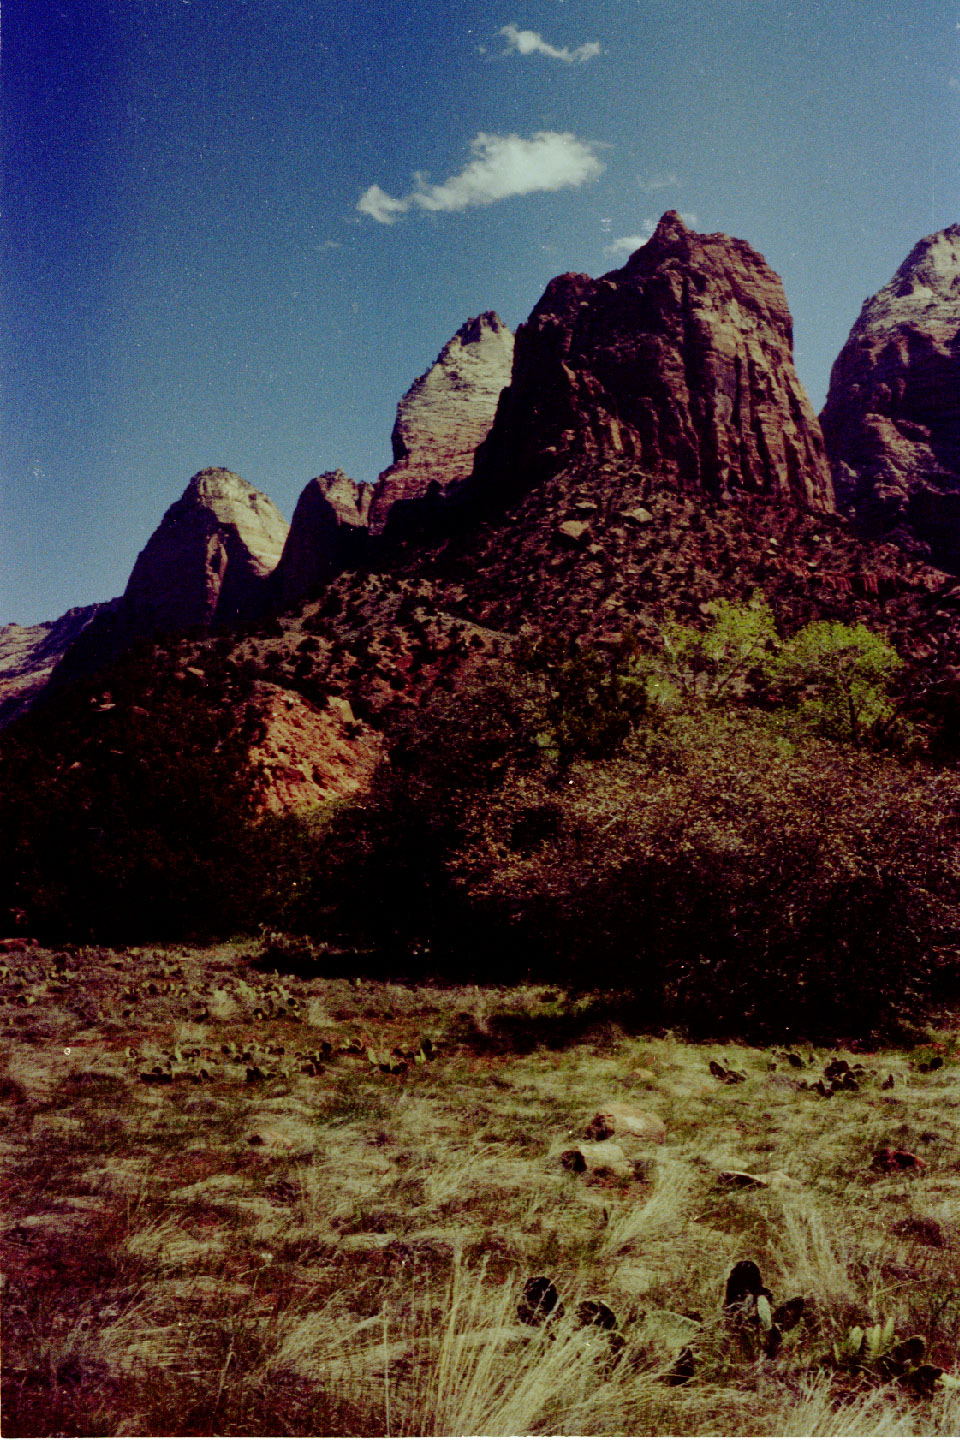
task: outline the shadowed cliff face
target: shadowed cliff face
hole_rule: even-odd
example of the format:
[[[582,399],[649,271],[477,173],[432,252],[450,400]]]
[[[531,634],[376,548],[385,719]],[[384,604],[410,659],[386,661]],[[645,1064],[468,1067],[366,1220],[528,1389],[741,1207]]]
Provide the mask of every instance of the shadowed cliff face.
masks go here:
[[[477,495],[502,485],[513,491],[569,462],[586,459],[631,461],[655,485],[658,481],[722,498],[740,490],[824,511],[833,510],[833,491],[819,425],[793,367],[791,321],[780,279],[746,243],[721,235],[697,235],[688,230],[676,212],[667,212],[651,240],[618,269],[597,280],[573,273],[555,278],[517,335],[512,382],[502,397],[492,432],[478,453],[475,477],[466,488]]]
[[[358,484],[338,469],[320,475],[309,482],[299,497],[282,555],[271,584],[274,602],[281,610],[288,607],[326,582],[345,568],[358,564],[363,556],[367,535],[372,487]]]
[[[890,536],[919,556],[956,573],[960,572],[960,224],[920,240],[889,283],[865,304],[833,369],[827,402],[821,417],[830,455],[838,500],[867,534]]]
[[[109,612],[117,606],[117,600],[71,609],[56,620],[29,626],[14,624],[0,626],[0,728],[27,710],[46,685],[55,667],[66,651],[100,615]]]

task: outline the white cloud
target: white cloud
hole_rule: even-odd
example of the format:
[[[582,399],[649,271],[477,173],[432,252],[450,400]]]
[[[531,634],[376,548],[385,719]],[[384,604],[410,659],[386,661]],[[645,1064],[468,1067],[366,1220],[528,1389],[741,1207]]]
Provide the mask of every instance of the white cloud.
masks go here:
[[[608,246],[604,247],[604,253],[608,255],[631,254],[650,240],[655,228],[655,222],[651,220],[645,220],[643,230],[638,233],[615,238]]]
[[[642,230],[638,233],[615,238],[608,246],[604,247],[604,254],[611,255],[631,254],[649,241],[655,231],[658,222],[651,218],[645,218],[642,223]],[[680,217],[689,228],[695,229],[699,222],[699,216],[694,212],[680,212]]]
[[[514,134],[503,136],[480,132],[471,143],[472,158],[464,168],[441,184],[429,184],[421,174],[415,175],[415,186],[405,197],[392,197],[375,184],[369,187],[358,200],[357,209],[382,224],[389,224],[415,206],[428,211],[459,211],[519,195],[577,187],[599,176],[605,168],[596,155],[596,147],[568,132],[539,131],[527,139]]]
[[[537,31],[521,29],[513,22],[501,28],[498,33],[508,41],[507,54],[515,53],[524,56],[539,54],[568,63],[585,62],[598,56],[602,51],[599,42],[587,42],[572,50],[568,47],[556,47],[545,41]]]
[[[393,198],[377,185],[373,184],[363,193],[357,204],[357,210],[384,224],[392,224],[398,215],[404,213],[409,207],[409,202]]]

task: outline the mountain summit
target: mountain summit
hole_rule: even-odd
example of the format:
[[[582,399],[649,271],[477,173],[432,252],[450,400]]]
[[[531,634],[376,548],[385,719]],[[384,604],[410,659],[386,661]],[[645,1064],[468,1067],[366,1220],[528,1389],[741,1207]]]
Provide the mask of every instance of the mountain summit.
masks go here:
[[[832,370],[829,393],[821,419],[830,452],[837,498],[866,533],[893,537],[913,553],[955,573],[960,573],[960,224],[921,239],[887,285],[866,302]]]
[[[501,400],[492,432],[478,454],[474,489],[478,496],[501,483],[513,490],[572,461],[626,461],[650,480],[721,498],[743,491],[827,512],[833,509],[832,486],[820,428],[793,366],[791,319],[780,279],[750,245],[722,234],[699,235],[689,230],[675,210],[663,216],[652,238],[621,267],[597,279],[570,273],[553,279],[517,336],[512,381]]]
[[[250,611],[263,580],[278,564],[289,528],[272,502],[239,476],[221,467],[210,467],[193,475],[180,499],[170,507],[134,564],[122,602],[130,623],[136,631],[167,630],[234,620]]]

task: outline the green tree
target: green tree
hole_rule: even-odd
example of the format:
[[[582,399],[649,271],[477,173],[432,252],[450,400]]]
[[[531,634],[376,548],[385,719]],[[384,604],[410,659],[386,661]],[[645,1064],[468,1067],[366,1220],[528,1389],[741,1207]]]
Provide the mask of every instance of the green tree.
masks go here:
[[[546,635],[524,645],[518,655],[519,672],[532,681],[540,717],[539,744],[548,755],[555,756],[564,769],[577,758],[598,758],[616,753],[648,710],[647,676],[635,653],[635,641],[628,634],[614,652],[607,652],[564,636]]]
[[[662,631],[663,652],[660,670],[669,685],[686,697],[702,697],[715,702],[743,691],[752,671],[763,668],[778,641],[774,616],[762,594],[758,590],[747,604],[718,600],[708,606],[713,621],[704,631],[675,621],[667,624]],[[654,694],[658,688],[655,674],[652,679]]]
[[[889,643],[860,624],[849,626],[836,621],[817,621],[806,626],[786,644],[768,666],[768,673],[793,699],[801,716],[819,732],[859,747],[867,736],[877,733],[894,718],[895,708],[890,696],[890,684],[903,662]]]

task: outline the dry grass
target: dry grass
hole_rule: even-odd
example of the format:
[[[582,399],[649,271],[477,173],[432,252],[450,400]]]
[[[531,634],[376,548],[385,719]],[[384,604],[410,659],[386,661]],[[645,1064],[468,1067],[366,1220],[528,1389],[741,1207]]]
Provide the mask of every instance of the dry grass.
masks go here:
[[[923,1069],[911,1052],[864,1055],[860,1090],[825,1099],[799,1083],[816,1079],[831,1055],[803,1049],[799,1068],[778,1052],[630,1036],[538,988],[441,990],[339,980],[285,981],[252,969],[250,946],[201,951],[13,953],[0,968],[0,1149],[4,1203],[4,1434],[585,1434],[954,1435],[960,1427],[958,1392],[937,1381],[927,1395],[836,1359],[852,1327],[893,1319],[898,1336],[924,1335],[930,1362],[951,1371],[960,1339],[960,1167],[957,1130],[960,1072],[945,1036],[942,1068]],[[734,1261],[755,1259],[776,1301],[803,1294],[808,1312],[773,1359],[722,1316],[724,1282]],[[617,1100],[662,1117],[665,1145],[615,1136],[626,1156],[613,1172],[576,1173],[561,1163],[597,1111]],[[541,1327],[522,1323],[516,1305],[528,1277],[550,1276],[566,1310]],[[870,1159],[884,1145],[911,1151],[927,1163],[920,1173],[878,1171]],[[580,1301],[601,1300],[616,1315],[616,1335],[576,1324]],[[726,1170],[785,1174],[765,1188],[727,1189],[718,1178]],[[708,1068],[719,1057],[747,1078],[723,1085]],[[693,1358],[686,1384],[668,1383],[684,1350]]]

